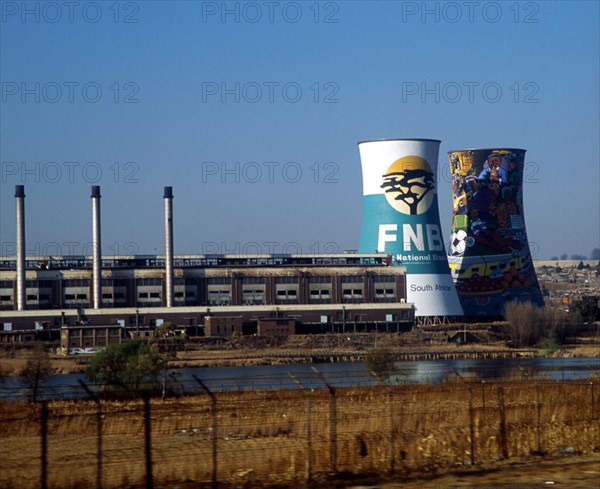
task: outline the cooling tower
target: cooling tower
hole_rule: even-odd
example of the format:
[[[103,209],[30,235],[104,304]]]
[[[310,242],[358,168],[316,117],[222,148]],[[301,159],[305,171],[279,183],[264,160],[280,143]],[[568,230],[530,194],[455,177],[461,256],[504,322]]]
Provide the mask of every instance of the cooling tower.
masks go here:
[[[359,253],[386,252],[392,255],[394,264],[406,267],[407,301],[415,304],[415,315],[422,323],[463,315],[448,265],[443,237],[441,232],[437,198],[436,179],[440,141],[427,139],[402,139],[395,140],[368,141],[359,143],[363,180],[363,216]]]
[[[453,213],[452,230],[448,258],[457,290],[465,315],[503,316],[505,302],[512,300],[528,301],[541,306],[543,302],[530,252],[525,226],[522,197],[522,190],[525,149],[474,149],[449,152],[449,158],[452,177],[453,199]]]

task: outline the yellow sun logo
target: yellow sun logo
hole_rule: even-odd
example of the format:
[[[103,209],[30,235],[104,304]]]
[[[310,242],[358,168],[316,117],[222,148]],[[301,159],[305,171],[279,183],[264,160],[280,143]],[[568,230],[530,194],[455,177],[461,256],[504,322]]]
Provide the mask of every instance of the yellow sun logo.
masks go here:
[[[434,199],[435,191],[434,175],[428,162],[423,158],[416,156],[407,156],[394,161],[383,177],[383,182],[381,186],[385,191],[385,195],[388,202],[395,210],[404,214],[413,215],[423,214],[429,209]]]

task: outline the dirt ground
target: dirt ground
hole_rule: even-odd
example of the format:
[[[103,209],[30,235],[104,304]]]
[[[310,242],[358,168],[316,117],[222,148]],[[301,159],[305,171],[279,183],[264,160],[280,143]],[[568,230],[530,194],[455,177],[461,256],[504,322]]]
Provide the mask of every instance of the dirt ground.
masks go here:
[[[488,471],[480,471],[472,473],[454,474],[449,474],[427,479],[404,480],[376,485],[369,487],[381,489],[443,489],[466,488],[491,489],[529,489],[547,487],[559,487],[571,489],[598,489],[600,485],[600,454],[586,456],[575,456],[558,459],[545,460],[535,463],[519,462],[497,467]]]

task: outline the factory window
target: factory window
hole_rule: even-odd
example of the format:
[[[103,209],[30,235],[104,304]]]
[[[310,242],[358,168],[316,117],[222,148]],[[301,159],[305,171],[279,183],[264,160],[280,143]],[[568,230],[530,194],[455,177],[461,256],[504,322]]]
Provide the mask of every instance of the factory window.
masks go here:
[[[360,302],[362,299],[362,289],[343,289],[343,296],[342,298],[343,302]]]
[[[138,295],[139,298],[148,298],[148,293],[146,292],[140,292]]]
[[[277,290],[277,303],[282,304],[288,304],[293,303],[293,304],[297,303],[297,290],[288,289],[281,290]]]
[[[330,303],[330,289],[310,289],[310,303]]]
[[[1,295],[0,298],[1,301],[9,301],[11,300],[11,296],[9,295]]]
[[[27,300],[37,300],[38,296],[37,295],[29,294],[27,296]]]
[[[378,275],[374,277],[374,282],[381,283],[394,283],[396,280],[396,276],[392,275]]]
[[[254,284],[262,284],[266,283],[264,277],[243,277],[241,282],[245,285]]]
[[[285,276],[281,277],[275,277],[275,283],[278,284],[297,284],[298,282],[298,277],[294,276]]]
[[[151,292],[150,294],[150,298],[160,298],[160,294],[157,292]]]
[[[312,276],[310,277],[309,278],[309,283],[331,283],[332,278],[330,277],[332,276]]]
[[[65,300],[73,300],[75,299],[75,295],[73,294],[65,294]]]
[[[178,298],[182,298],[184,297],[184,293],[182,292],[176,292],[175,291],[174,296]]]
[[[123,293],[115,293],[114,296],[115,299],[124,299],[125,297]]]
[[[211,277],[207,279],[207,285],[227,285],[231,284],[231,278],[229,277]]]
[[[395,290],[392,288],[389,288],[385,289],[376,289],[375,292],[375,297],[380,299],[383,298],[394,298],[395,296]]]
[[[0,281],[0,288],[11,288],[13,287],[13,283],[14,282],[10,281],[2,280],[4,281]]]
[[[49,301],[50,299],[50,298],[49,294],[40,294],[39,297],[40,300],[43,301]]]
[[[109,293],[103,293],[102,296],[103,299],[111,299],[113,298],[113,294]]]
[[[186,291],[185,293],[185,297],[188,298],[194,298],[196,297],[196,293],[192,291],[190,292]]]
[[[63,286],[66,287],[88,287],[89,285],[89,280],[85,279],[69,279],[63,281]]]
[[[251,290],[243,290],[243,304],[248,305],[255,305],[264,303],[264,291],[260,289],[255,289]]]
[[[231,294],[229,290],[208,290],[208,301],[209,305],[229,305],[231,300]]]
[[[77,294],[76,297],[78,299],[87,299],[87,294]]]
[[[136,282],[138,286],[158,286],[162,285],[162,279],[160,278],[144,278],[140,279],[137,279]]]
[[[355,275],[351,275],[349,276],[342,276],[341,278],[341,282],[344,283],[362,283],[363,281],[363,276]]]
[[[101,285],[106,286],[113,286],[113,280],[111,279],[102,279],[101,281]]]

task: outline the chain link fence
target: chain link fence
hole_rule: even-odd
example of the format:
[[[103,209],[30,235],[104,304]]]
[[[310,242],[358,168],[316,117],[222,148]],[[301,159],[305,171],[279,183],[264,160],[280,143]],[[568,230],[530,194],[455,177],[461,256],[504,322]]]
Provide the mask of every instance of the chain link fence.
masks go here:
[[[299,388],[276,390],[215,391],[196,378],[201,393],[160,398],[145,397],[126,401],[103,399],[82,382],[87,398],[36,403],[0,401],[0,488],[51,488],[192,487],[305,486],[338,478],[392,478],[421,472],[425,473],[551,453],[586,453],[600,450],[600,390],[596,382],[467,382],[455,384],[335,387],[325,383],[323,388],[305,387],[300,379],[293,379]]]

